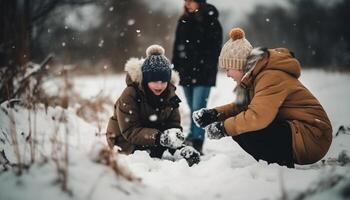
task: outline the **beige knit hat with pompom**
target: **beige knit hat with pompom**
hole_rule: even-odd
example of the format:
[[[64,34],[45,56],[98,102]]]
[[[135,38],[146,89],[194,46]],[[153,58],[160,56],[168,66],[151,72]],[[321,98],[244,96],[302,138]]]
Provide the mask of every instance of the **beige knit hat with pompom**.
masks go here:
[[[253,48],[249,41],[245,39],[245,32],[240,28],[233,28],[230,32],[230,38],[224,45],[221,51],[219,58],[219,66],[227,70],[232,69],[239,70],[243,70],[246,64],[247,60],[247,58]]]

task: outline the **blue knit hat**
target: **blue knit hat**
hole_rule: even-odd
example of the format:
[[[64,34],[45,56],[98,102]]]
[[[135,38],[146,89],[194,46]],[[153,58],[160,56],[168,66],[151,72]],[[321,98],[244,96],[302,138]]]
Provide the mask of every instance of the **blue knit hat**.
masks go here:
[[[158,81],[169,82],[171,78],[171,64],[169,60],[164,55],[165,51],[163,47],[159,45],[152,45],[147,48],[146,53],[147,57],[144,61],[141,69],[142,71],[142,78],[143,82],[147,83],[153,81]]]

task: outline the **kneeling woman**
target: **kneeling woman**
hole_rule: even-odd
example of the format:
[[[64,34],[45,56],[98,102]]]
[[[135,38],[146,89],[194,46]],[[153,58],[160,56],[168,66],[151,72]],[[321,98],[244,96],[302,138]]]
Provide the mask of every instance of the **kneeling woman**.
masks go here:
[[[174,86],[179,80],[178,74],[171,70],[169,61],[164,55],[164,49],[158,45],[152,45],[146,49],[147,58],[143,60],[132,58],[125,64],[125,70],[127,73],[126,80],[127,86],[119,97],[114,106],[114,113],[109,121],[107,129],[107,139],[108,145],[112,148],[116,145],[120,147],[119,151],[128,154],[132,153],[136,150],[144,150],[148,151],[151,157],[161,158],[165,150],[169,150],[169,152],[176,155],[176,157],[184,157],[190,166],[200,161],[199,154],[194,148],[183,145],[184,137],[180,123],[180,115],[178,107],[181,101],[175,93],[176,87]]]
[[[332,126],[325,111],[318,100],[312,94],[299,80],[301,73],[301,67],[299,62],[289,50],[284,48],[270,49],[254,48],[245,37],[243,29],[236,28],[231,31],[231,39],[223,46],[219,59],[220,66],[227,70],[227,76],[232,78],[238,84],[235,90],[236,96],[236,101],[213,109],[202,109],[193,113],[194,121],[201,127],[205,127],[209,138],[216,139],[226,136],[230,136],[247,152],[257,160],[264,160],[270,163],[276,163],[290,167],[294,167],[294,163],[303,165],[318,162],[327,152],[332,142]]]

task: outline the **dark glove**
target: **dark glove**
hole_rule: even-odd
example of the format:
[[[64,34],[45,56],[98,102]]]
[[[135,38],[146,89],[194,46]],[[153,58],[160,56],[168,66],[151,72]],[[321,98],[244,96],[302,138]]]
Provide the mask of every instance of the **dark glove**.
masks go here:
[[[195,149],[191,146],[184,146],[184,147],[180,149],[175,152],[175,157],[177,157],[184,158],[187,162],[190,167],[195,164],[198,164],[200,161],[200,153]]]
[[[156,145],[157,143],[160,145],[168,148],[175,149],[176,149],[182,146],[185,139],[184,135],[181,130],[181,129],[176,128],[172,128],[159,133],[156,139]]]
[[[202,128],[212,123],[217,121],[218,119],[218,112],[214,109],[209,109],[203,108],[199,110],[193,112],[192,116],[193,120],[197,126]]]
[[[210,139],[219,139],[223,137],[227,136],[227,134],[224,126],[224,122],[215,122],[205,127],[205,132],[207,133],[207,137]]]

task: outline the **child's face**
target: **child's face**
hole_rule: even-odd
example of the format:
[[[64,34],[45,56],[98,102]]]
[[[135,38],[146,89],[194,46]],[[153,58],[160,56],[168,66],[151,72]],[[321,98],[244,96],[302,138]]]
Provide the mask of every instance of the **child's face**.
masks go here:
[[[199,4],[193,0],[185,0],[185,6],[188,11],[189,12],[191,13],[196,11],[197,9],[198,11],[199,5]]]
[[[243,76],[243,71],[232,69],[230,69],[226,71],[227,73],[227,77],[229,77],[233,79],[237,84],[239,84]]]
[[[168,82],[158,81],[151,81],[153,82],[148,82],[148,86],[151,91],[156,95],[158,96],[162,94],[163,91],[167,88]]]

